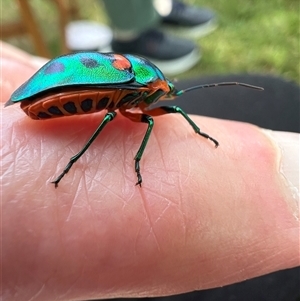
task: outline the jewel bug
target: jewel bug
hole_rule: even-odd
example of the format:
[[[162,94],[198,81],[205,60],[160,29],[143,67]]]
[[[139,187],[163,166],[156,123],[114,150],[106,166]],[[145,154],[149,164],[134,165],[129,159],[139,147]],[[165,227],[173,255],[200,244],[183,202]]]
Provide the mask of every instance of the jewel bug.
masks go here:
[[[90,52],[78,52],[57,57],[48,62],[14,92],[4,106],[8,106],[20,102],[20,107],[31,119],[43,120],[72,115],[94,113],[105,109],[107,112],[99,126],[81,150],[72,157],[60,175],[53,182],[56,188],[64,175],[68,173],[74,163],[82,156],[106,125],[116,117],[116,110],[132,121],[146,123],[148,126],[140,146],[134,158],[135,162],[134,166],[137,177],[137,185],[141,186],[142,178],[140,171],[140,162],[154,125],[153,117],[171,113],[179,113],[189,123],[196,133],[212,141],[218,148],[219,142],[204,132],[199,128],[182,109],[176,106],[163,106],[155,108],[150,108],[151,105],[159,101],[174,99],[186,92],[197,89],[211,87],[237,85],[254,89],[263,90],[263,88],[236,82],[226,82],[200,85],[181,90],[177,90],[174,86],[153,63],[146,59],[135,55],[125,54]],[[135,113],[132,109],[137,109]]]

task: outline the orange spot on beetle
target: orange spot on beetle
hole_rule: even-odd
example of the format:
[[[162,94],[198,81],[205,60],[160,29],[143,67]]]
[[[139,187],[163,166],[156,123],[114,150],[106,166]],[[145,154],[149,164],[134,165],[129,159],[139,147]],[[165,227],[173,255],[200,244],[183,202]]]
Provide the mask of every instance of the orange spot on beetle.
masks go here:
[[[116,69],[121,70],[129,69],[131,68],[131,64],[129,60],[123,56],[118,54],[115,54],[114,57],[113,65]]]

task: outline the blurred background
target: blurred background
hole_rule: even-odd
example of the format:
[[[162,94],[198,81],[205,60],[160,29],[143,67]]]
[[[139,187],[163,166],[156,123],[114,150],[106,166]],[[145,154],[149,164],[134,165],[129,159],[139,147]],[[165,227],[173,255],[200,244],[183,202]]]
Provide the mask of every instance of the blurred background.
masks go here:
[[[185,3],[207,7],[215,11],[218,16],[218,28],[211,34],[195,41],[201,46],[202,57],[198,64],[186,73],[181,74],[175,78],[189,78],[215,74],[240,73],[247,73],[266,74],[284,77],[285,79],[300,83],[299,74],[299,1],[295,0],[272,0],[268,1],[252,0],[220,0],[216,1],[202,0],[186,0]],[[59,1],[55,0],[1,0],[1,27],[2,39],[33,54],[46,56],[50,58],[61,54],[67,51],[63,46],[62,31],[65,23],[74,20],[87,20],[108,25],[108,21],[104,8],[99,0],[74,1],[66,0]],[[36,21],[37,26],[33,31],[38,31],[45,43],[46,52],[37,48],[27,30],[28,24],[17,24],[16,22],[30,17],[26,9],[19,7],[27,1],[31,13]],[[71,14],[63,12],[67,9]]]

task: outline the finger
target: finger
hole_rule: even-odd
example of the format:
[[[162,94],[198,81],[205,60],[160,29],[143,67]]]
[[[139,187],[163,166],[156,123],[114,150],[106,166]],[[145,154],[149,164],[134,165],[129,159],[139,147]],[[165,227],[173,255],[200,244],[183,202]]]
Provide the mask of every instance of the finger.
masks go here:
[[[133,159],[145,130],[145,125],[134,124],[119,116],[105,130],[65,177],[56,190],[49,182],[60,172],[70,157],[80,149],[103,117],[101,113],[88,116],[64,118],[46,121],[33,121],[28,118],[16,107],[8,107],[3,115],[3,215],[3,288],[13,296],[20,294],[28,299],[37,296],[42,300],[52,300],[59,297],[65,300],[117,297],[165,295],[224,285],[299,264],[299,238],[298,209],[295,196],[281,170],[281,156],[290,156],[287,152],[281,152],[279,147],[259,128],[247,124],[197,117],[192,118],[203,130],[219,141],[220,146],[217,150],[210,142],[195,134],[180,116],[166,116],[155,119],[154,131],[141,161],[141,170],[144,182],[142,188],[136,187]],[[292,149],[297,148],[297,140],[292,145]],[[300,139],[295,133],[293,139]]]
[[[47,60],[42,58],[34,57],[4,42],[0,41],[1,53],[1,65],[2,79],[0,82],[1,95],[0,99],[4,102],[8,100],[11,94],[22,84],[38,70]]]

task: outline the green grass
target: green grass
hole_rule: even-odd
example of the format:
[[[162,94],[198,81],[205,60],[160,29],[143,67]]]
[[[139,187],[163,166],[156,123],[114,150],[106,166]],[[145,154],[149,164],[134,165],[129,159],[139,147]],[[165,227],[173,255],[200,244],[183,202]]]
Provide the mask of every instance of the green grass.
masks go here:
[[[300,83],[299,72],[299,2],[295,0],[273,0],[269,1],[253,0],[221,0],[215,1],[201,0],[185,1],[200,6],[206,6],[216,11],[219,17],[219,27],[211,34],[196,41],[202,49],[203,57],[196,67],[179,77],[192,77],[213,74],[236,73],[257,73],[277,75]],[[51,1],[39,0],[31,0],[30,2],[36,10],[40,24],[50,46],[53,55],[59,54],[59,47],[57,43],[56,16],[55,6]],[[76,1],[81,8],[82,17],[88,19],[106,23],[105,11],[94,0]],[[11,20],[17,17],[18,11],[14,1],[8,0],[1,0],[1,21]],[[32,46],[27,38],[15,38],[9,41],[28,51],[33,52]]]

